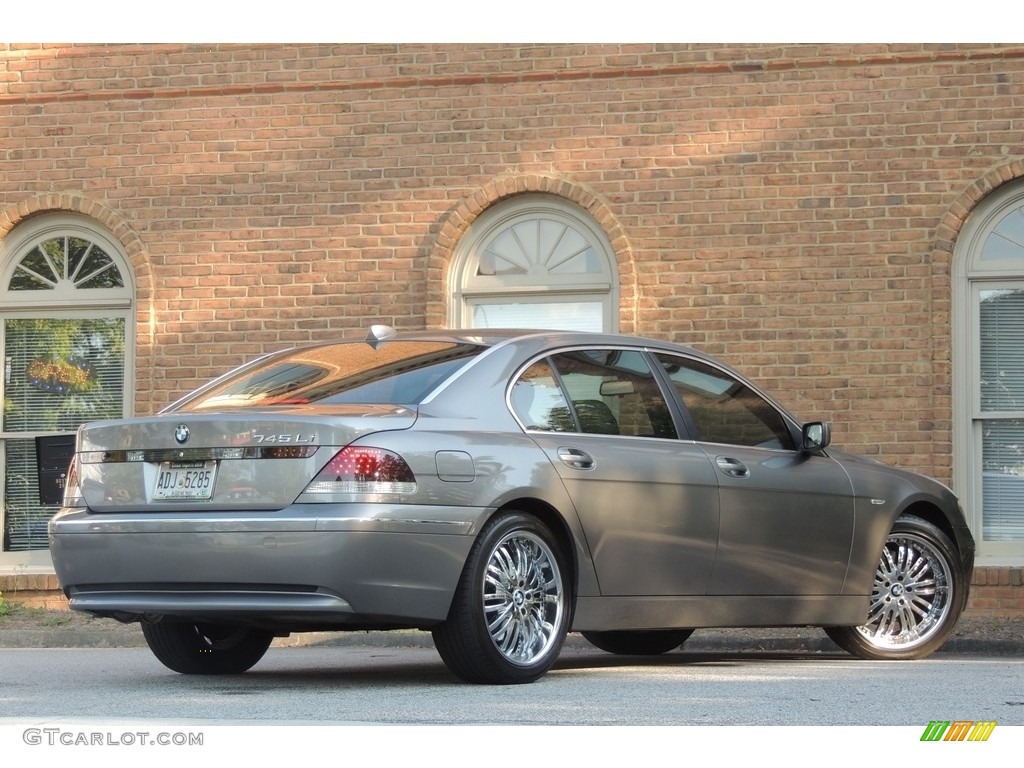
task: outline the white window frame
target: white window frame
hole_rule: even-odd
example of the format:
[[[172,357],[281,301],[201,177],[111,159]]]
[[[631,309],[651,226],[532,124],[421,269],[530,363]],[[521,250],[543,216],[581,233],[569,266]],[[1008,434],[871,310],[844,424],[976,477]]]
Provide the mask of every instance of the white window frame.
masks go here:
[[[51,213],[40,215],[17,225],[0,244],[0,319],[5,320],[39,317],[78,319],[101,316],[123,318],[125,322],[124,382],[122,411],[124,416],[131,416],[134,410],[135,382],[135,345],[136,339],[134,274],[123,246],[104,226],[86,216],[68,213]],[[79,237],[95,243],[111,258],[120,272],[125,286],[117,288],[77,288],[70,281],[62,280],[52,289],[12,291],[8,289],[12,275],[21,259],[35,246],[47,239],[65,236]],[[7,552],[0,550],[0,567],[53,569],[48,550],[40,550]],[[30,438],[43,433],[27,432],[11,433],[0,431],[0,440]],[[0,503],[5,481],[4,451],[0,451]],[[0,362],[7,359],[0,334]],[[3,385],[0,381],[0,403],[2,399]],[[0,527],[4,522],[0,506]]]
[[[952,289],[953,399],[953,483],[977,542],[977,564],[983,566],[1018,566],[1024,563],[1024,542],[985,541],[983,535],[982,456],[982,426],[985,419],[1015,417],[1024,418],[1024,414],[990,413],[981,411],[980,373],[981,369],[980,332],[980,296],[982,291],[997,289],[1024,290],[1024,241],[1020,245],[1020,257],[983,261],[982,254],[986,240],[1006,217],[1016,211],[1024,215],[1024,182],[1006,185],[988,196],[971,212],[955,245]]]
[[[565,199],[548,194],[523,194],[498,203],[480,215],[463,236],[457,246],[449,279],[452,299],[449,309],[449,324],[454,327],[473,327],[474,307],[479,305],[601,302],[601,327],[586,330],[616,332],[618,327],[618,280],[613,249],[601,227],[585,210]],[[581,274],[558,274],[535,264],[525,275],[477,275],[481,256],[486,248],[497,236],[511,227],[533,219],[554,220],[567,226],[584,238],[596,257],[598,271]],[[567,325],[564,327],[582,330],[577,326]]]
[[[18,225],[5,239],[0,250],[0,305],[4,310],[27,307],[32,310],[74,307],[81,308],[132,307],[135,294],[133,274],[123,248],[113,235],[87,217],[73,214],[47,214]],[[79,289],[66,280],[61,281],[53,290],[34,290],[12,291],[8,289],[11,278],[24,255],[38,244],[53,237],[72,236],[91,241],[102,248],[120,270],[125,286],[108,289],[97,288]]]

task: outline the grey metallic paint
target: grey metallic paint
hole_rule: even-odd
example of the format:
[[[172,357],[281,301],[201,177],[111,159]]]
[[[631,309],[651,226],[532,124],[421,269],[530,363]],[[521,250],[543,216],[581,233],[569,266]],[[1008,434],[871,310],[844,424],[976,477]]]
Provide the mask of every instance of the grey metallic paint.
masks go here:
[[[594,630],[718,626],[859,624],[864,619],[879,552],[896,516],[912,507],[946,529],[960,547],[962,569],[971,568],[974,545],[952,493],[934,481],[831,450],[815,453],[701,444],[682,437],[678,440],[524,431],[508,407],[507,390],[517,373],[552,350],[604,347],[663,350],[720,365],[691,350],[649,340],[555,332],[511,336],[482,332],[402,334],[404,339],[465,340],[484,338],[493,345],[416,406],[288,406],[266,411],[193,412],[173,410],[188,405],[191,395],[158,416],[87,425],[80,430],[78,452],[174,448],[173,427],[184,422],[191,428],[190,447],[255,445],[257,435],[314,435],[319,450],[309,459],[222,460],[213,501],[152,503],[153,466],[145,462],[95,462],[77,467],[87,508],[64,507],[51,523],[51,547],[56,570],[74,608],[130,620],[161,615],[251,623],[281,632],[331,628],[430,626],[445,619],[468,553],[483,524],[500,509],[526,510],[546,518],[571,555],[575,630]],[[371,500],[340,497],[316,504],[302,489],[337,450],[351,443],[395,451],[407,461],[417,480],[415,495]],[[559,456],[568,447],[593,457],[593,469],[573,467]],[[733,460],[743,463],[750,476],[729,476]],[[782,410],[796,441],[801,425]],[[671,404],[681,432],[680,405]]]

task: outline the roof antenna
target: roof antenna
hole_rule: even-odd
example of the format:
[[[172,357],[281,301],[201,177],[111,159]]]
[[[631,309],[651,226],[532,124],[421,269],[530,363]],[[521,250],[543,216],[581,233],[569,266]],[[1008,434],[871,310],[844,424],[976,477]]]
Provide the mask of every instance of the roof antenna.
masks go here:
[[[395,337],[399,334],[393,327],[382,324],[375,324],[370,326],[368,334],[365,340],[373,349],[377,349],[386,341]]]

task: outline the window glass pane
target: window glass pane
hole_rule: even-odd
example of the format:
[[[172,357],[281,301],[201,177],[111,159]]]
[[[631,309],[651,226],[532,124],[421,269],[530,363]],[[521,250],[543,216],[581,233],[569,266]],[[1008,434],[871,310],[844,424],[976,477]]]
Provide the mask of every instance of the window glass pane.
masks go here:
[[[601,271],[596,259],[587,257],[592,255],[592,249],[582,235],[561,222],[538,220],[530,223],[536,225],[538,244],[537,248],[539,261],[550,271],[571,274],[578,274]]]
[[[8,287],[12,291],[41,290],[51,290],[63,285],[79,289],[95,289],[124,288],[124,279],[113,258],[99,247],[87,240],[71,236],[61,236],[46,240],[26,253],[21,259],[14,271]]]
[[[588,331],[599,332],[603,327],[603,304],[599,301],[574,301],[564,302],[539,300],[524,302],[494,303],[470,302],[473,313],[472,325],[476,328],[526,328],[560,330]]]
[[[66,276],[65,271],[65,256],[66,238],[53,238],[43,242],[39,247],[45,255],[52,267],[54,273],[58,279]]]
[[[93,247],[85,258],[75,277],[75,287],[83,289],[110,288],[123,287],[123,279],[112,258],[97,247]]]
[[[983,539],[991,541],[1024,541],[1024,420],[1017,419],[983,421],[982,453]]]
[[[68,237],[68,273],[73,279],[77,279],[78,273],[82,265],[83,260],[89,256],[94,247],[92,243],[87,240],[76,237]]]
[[[517,222],[497,232],[482,250],[476,274],[481,276],[494,275],[523,275],[530,273],[542,276],[547,273],[568,274],[601,274],[602,266],[593,248],[581,233],[564,222],[550,219],[536,218]]]
[[[244,368],[215,387],[181,406],[181,410],[303,404],[314,402],[332,403],[377,403],[408,404],[418,403],[469,359],[483,351],[483,346],[445,342],[407,342],[391,341],[375,347],[365,343],[336,344],[298,350],[272,358],[254,367]]]
[[[514,413],[527,430],[562,432],[573,432],[578,431],[563,393],[548,362],[540,362],[530,366],[513,386],[510,398]]]
[[[503,275],[526,274],[530,264],[528,256],[524,253],[522,243],[518,241],[512,229],[506,229],[498,234],[487,246],[481,256],[477,275]]]
[[[775,408],[743,383],[722,371],[695,360],[662,354],[657,356],[664,366],[686,407],[697,429],[695,439],[706,442],[769,448],[795,449],[792,436],[783,417]]]
[[[1020,208],[1016,208],[1005,215],[998,223],[994,229],[985,239],[980,256],[982,262],[1004,261],[1018,259],[1024,259],[1024,215]]]
[[[38,318],[34,319],[7,319],[2,323],[6,352],[2,428],[7,433],[30,433],[4,440],[5,474],[3,479],[4,523],[4,551],[21,551],[47,548],[46,524],[56,507],[43,504],[40,499],[35,433],[72,433],[85,421],[124,416],[124,386],[125,318],[61,319]]]
[[[677,434],[668,406],[642,354],[636,351],[612,350],[596,350],[558,354],[552,359],[567,391],[582,432],[588,433],[667,438],[676,438]]]
[[[96,318],[92,319],[11,319],[4,322],[6,359],[3,413],[3,430],[7,432],[57,432],[72,431],[85,421],[123,416],[125,332],[125,318]]]
[[[18,226],[15,240],[9,239],[10,251],[0,290],[7,298],[0,302],[0,342],[3,346],[2,413],[0,417],[0,459],[4,459],[0,488],[2,531],[0,560],[4,552],[46,549],[46,526],[59,501],[65,462],[78,426],[87,421],[124,417],[126,410],[125,386],[130,379],[126,358],[131,345],[128,322],[134,322],[129,274],[116,244],[84,223],[84,217],[47,214]]]
[[[37,246],[24,256],[12,275],[9,287],[11,291],[36,290],[47,290],[55,288],[57,277],[50,263],[41,250]]]
[[[1024,411],[1024,290],[1003,289],[980,291],[980,403],[982,411]]]

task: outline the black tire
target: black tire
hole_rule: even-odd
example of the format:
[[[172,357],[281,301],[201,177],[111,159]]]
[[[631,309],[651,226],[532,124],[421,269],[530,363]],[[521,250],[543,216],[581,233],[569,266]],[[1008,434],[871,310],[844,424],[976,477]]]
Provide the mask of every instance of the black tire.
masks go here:
[[[467,682],[486,684],[516,684],[533,682],[548,671],[559,655],[569,625],[571,585],[563,553],[549,529],[537,519],[529,515],[513,512],[497,516],[486,525],[471,550],[458,585],[447,620],[432,631],[434,643],[443,661],[454,674]]]
[[[184,674],[227,675],[245,672],[258,662],[267,651],[273,638],[273,634],[252,628],[230,625],[165,622],[154,623],[142,622],[142,631],[149,647],[158,660],[171,670]]]
[[[860,658],[876,660],[922,659],[937,650],[951,634],[962,611],[967,597],[967,576],[963,573],[954,546],[941,530],[923,519],[908,515],[898,519],[886,540],[876,573],[866,623],[857,627],[827,627],[824,632],[841,648]]]
[[[678,648],[691,636],[694,630],[690,629],[680,629],[676,630],[616,631],[582,632],[582,636],[595,647],[609,653],[621,655],[660,655]]]

